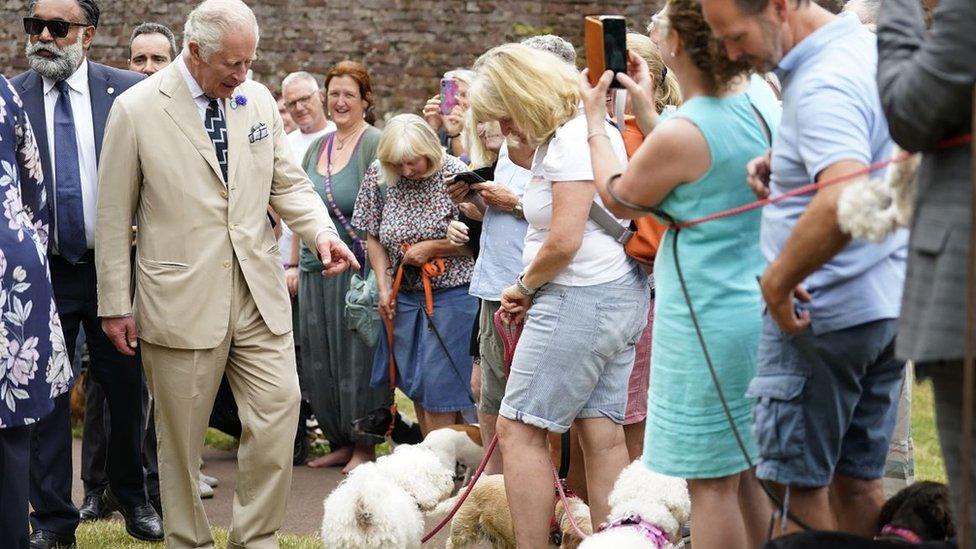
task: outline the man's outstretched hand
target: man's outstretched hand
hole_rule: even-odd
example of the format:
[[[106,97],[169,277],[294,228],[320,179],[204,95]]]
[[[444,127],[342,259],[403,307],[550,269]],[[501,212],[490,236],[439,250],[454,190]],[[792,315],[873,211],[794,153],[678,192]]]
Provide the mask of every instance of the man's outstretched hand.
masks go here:
[[[102,328],[104,332],[118,351],[122,354],[128,356],[135,356],[138,343],[138,334],[135,319],[131,316],[124,317],[102,318]]]
[[[317,237],[316,243],[316,247],[320,260],[324,266],[322,273],[323,276],[334,276],[342,273],[351,268],[359,271],[361,267],[354,254],[339,237],[333,234],[324,232]]]

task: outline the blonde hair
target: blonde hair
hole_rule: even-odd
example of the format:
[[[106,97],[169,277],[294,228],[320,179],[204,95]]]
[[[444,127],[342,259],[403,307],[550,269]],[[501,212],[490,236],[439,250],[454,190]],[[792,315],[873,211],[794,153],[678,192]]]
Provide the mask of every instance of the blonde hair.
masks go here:
[[[429,166],[429,171],[423,174],[423,178],[429,177],[442,168],[445,155],[437,136],[423,118],[414,114],[400,114],[388,120],[380,138],[376,155],[381,164],[383,174],[387,183],[393,185],[399,178],[398,165],[406,159],[413,158],[420,156],[427,159]]]
[[[471,168],[479,168],[494,165],[498,158],[498,153],[488,149],[479,135],[478,128],[479,124],[474,122],[473,116],[469,108],[462,133],[462,137],[464,142],[464,147],[468,154]],[[484,122],[491,126],[497,133],[501,133],[498,121]]]
[[[530,146],[537,146],[547,141],[560,126],[577,115],[580,99],[578,77],[574,69],[555,55],[519,44],[507,44],[491,49],[477,60],[474,67],[477,75],[469,93],[469,99],[474,123],[509,120],[517,130],[524,135]]]
[[[635,53],[646,61],[655,85],[655,107],[658,113],[662,112],[667,105],[680,106],[683,101],[679,85],[673,72],[667,69],[664,63],[658,46],[646,35],[635,33],[628,33],[626,37],[627,49]],[[660,78],[664,75],[663,83]]]

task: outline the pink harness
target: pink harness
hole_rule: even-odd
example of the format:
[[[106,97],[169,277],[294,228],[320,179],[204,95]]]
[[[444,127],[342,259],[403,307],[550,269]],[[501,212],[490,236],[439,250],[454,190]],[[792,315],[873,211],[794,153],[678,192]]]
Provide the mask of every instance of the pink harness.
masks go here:
[[[611,522],[602,524],[599,528],[600,533],[606,530],[621,528],[628,528],[633,530],[650,541],[655,547],[659,549],[667,546],[670,542],[669,538],[665,532],[657,526],[646,521],[639,515],[635,514],[631,514]]]

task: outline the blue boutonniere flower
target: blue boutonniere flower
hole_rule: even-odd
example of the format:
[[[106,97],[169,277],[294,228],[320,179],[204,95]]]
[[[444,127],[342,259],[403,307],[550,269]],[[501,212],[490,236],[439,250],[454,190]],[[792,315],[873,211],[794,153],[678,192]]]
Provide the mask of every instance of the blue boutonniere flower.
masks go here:
[[[245,106],[247,103],[247,99],[245,95],[238,94],[233,97],[231,104],[232,109],[236,109],[240,106]]]

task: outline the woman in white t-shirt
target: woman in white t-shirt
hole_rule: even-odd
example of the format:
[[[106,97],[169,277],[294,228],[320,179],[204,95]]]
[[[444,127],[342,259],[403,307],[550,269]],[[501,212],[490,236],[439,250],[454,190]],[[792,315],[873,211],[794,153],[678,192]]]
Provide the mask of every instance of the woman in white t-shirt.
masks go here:
[[[502,452],[507,495],[520,547],[545,547],[552,510],[552,486],[546,434],[566,432],[572,423],[578,431],[585,458],[588,496],[594,525],[609,514],[607,499],[614,481],[629,461],[622,430],[630,371],[634,361],[634,345],[647,319],[648,293],[646,277],[626,255],[621,244],[588,218],[592,203],[600,204],[593,181],[585,118],[580,110],[577,77],[572,68],[552,55],[510,43],[490,50],[475,63],[477,75],[469,97],[476,122],[497,120],[505,133],[538,148],[532,166],[532,177],[523,197],[524,213],[529,225],[523,256],[524,271],[502,295],[502,308],[512,321],[526,321],[511,368],[497,426]],[[625,147],[618,132],[607,126],[618,161],[626,163]]]

